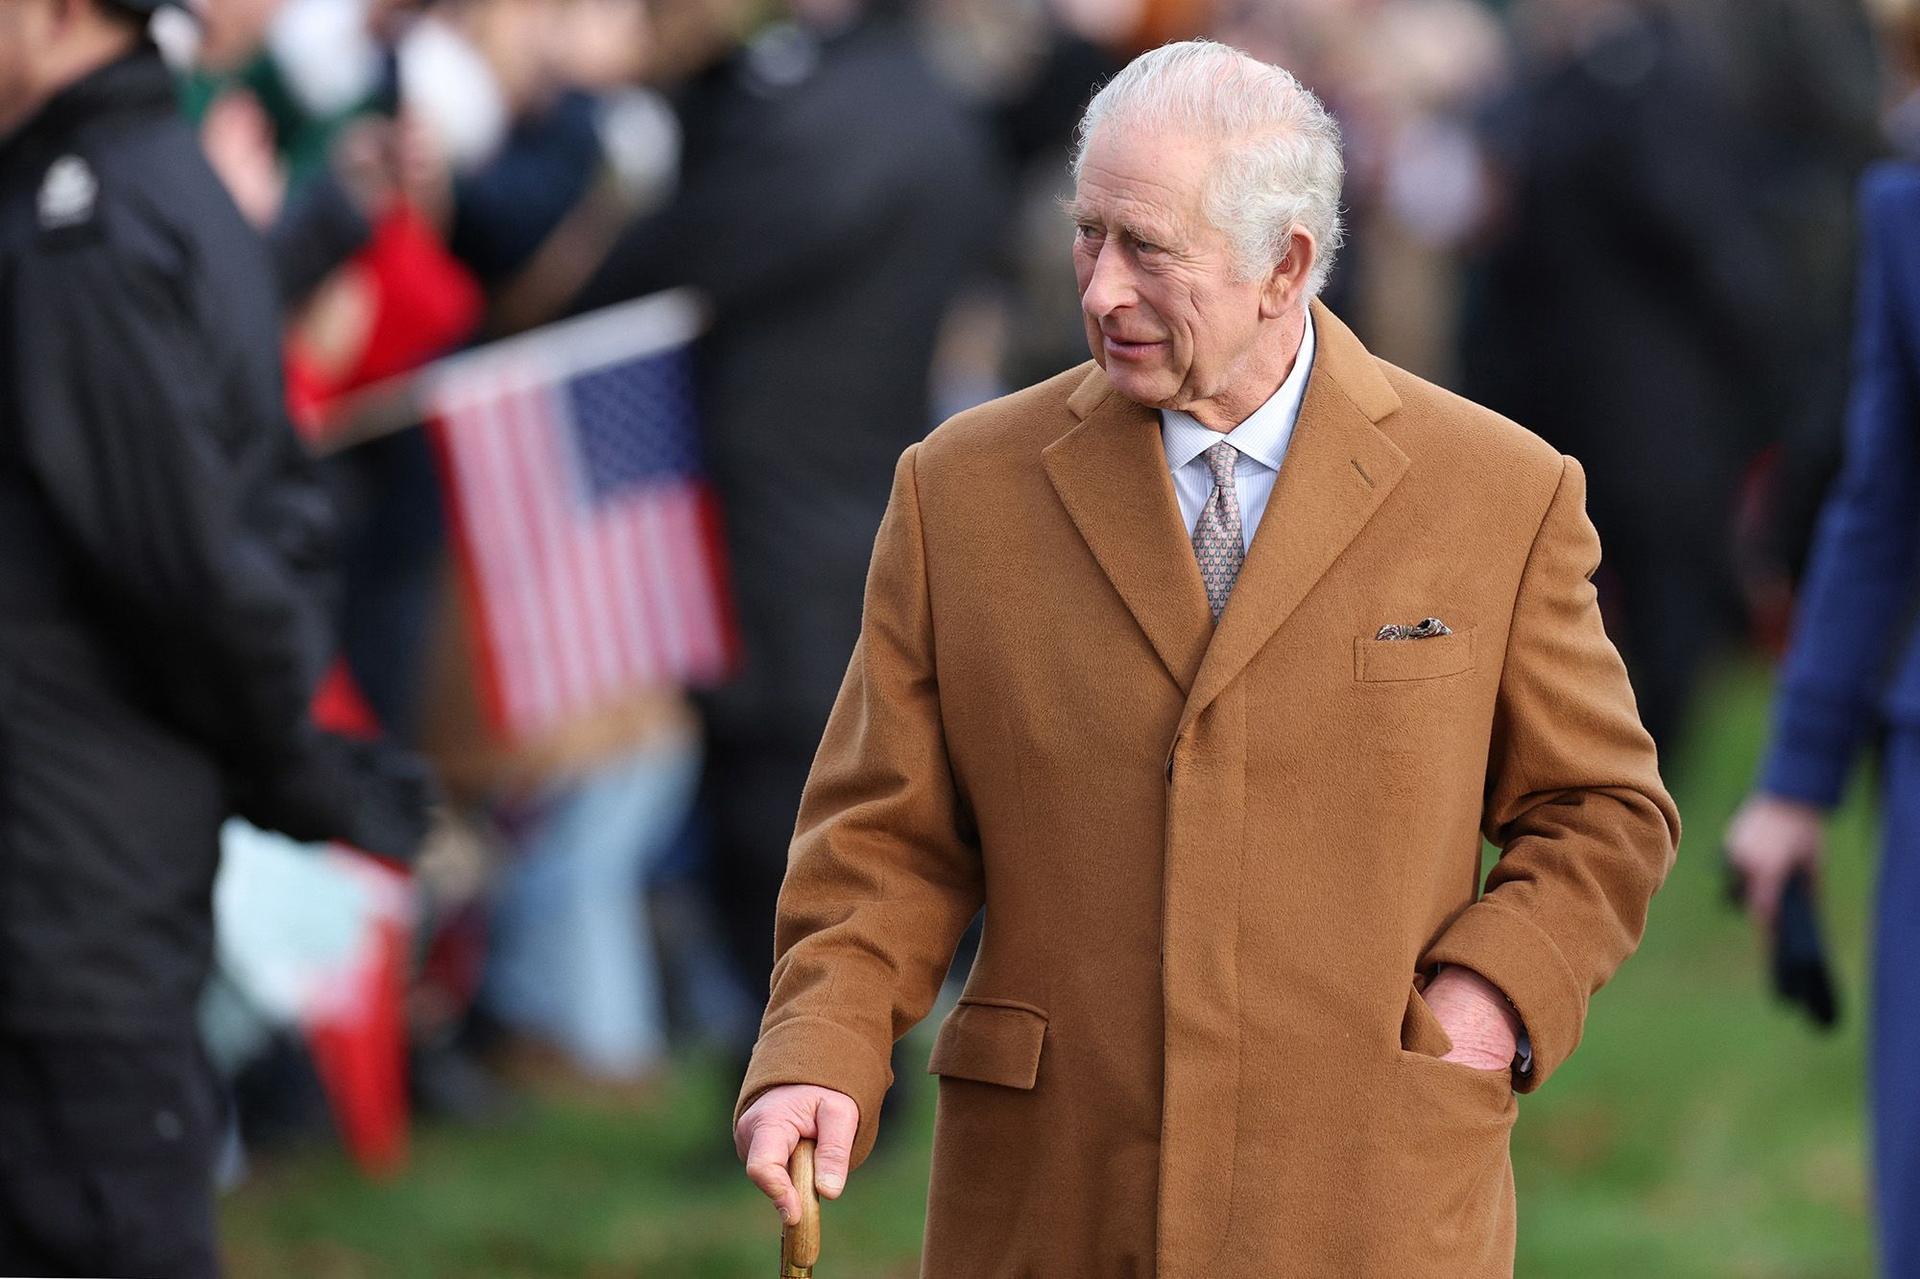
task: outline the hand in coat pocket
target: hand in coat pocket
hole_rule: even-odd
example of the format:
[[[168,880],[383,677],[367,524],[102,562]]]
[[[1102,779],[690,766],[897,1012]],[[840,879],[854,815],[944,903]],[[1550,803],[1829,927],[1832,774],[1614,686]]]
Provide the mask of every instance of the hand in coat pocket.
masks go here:
[[[1517,1052],[1521,1024],[1517,1014],[1497,987],[1470,969],[1445,964],[1419,995],[1452,1045],[1441,1059],[1485,1070],[1508,1071]]]

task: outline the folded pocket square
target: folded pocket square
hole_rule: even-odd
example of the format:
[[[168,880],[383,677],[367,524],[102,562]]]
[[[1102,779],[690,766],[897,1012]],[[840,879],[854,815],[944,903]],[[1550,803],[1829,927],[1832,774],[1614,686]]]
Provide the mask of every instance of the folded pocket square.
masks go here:
[[[1416,639],[1451,634],[1451,628],[1437,617],[1428,617],[1415,624],[1390,623],[1381,627],[1375,636],[1375,640]]]

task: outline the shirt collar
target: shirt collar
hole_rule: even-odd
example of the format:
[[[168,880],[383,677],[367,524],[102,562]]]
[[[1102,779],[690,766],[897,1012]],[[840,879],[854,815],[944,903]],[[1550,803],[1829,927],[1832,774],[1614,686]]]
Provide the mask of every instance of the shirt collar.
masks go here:
[[[1209,447],[1223,440],[1234,445],[1238,452],[1274,471],[1280,468],[1303,402],[1316,345],[1313,320],[1309,310],[1299,351],[1289,374],[1277,390],[1243,422],[1225,434],[1210,429],[1182,410],[1160,409],[1164,447],[1170,467],[1177,470],[1201,455]]]

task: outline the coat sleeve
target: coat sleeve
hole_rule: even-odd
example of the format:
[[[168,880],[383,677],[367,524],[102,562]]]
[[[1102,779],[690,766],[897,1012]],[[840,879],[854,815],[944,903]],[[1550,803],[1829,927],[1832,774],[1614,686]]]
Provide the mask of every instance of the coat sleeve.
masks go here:
[[[22,318],[29,401],[23,419],[29,464],[105,618],[119,624],[131,661],[150,673],[147,683],[165,717],[227,760],[279,745],[304,720],[309,697],[332,650],[326,595],[333,532],[332,511],[275,398],[278,377],[241,368],[237,351],[211,338],[195,283],[186,272],[103,243],[44,253],[30,268],[37,277],[21,296],[42,299],[37,315]],[[234,406],[250,400],[258,412],[245,420]],[[235,388],[257,382],[252,395]]]
[[[383,743],[354,741],[318,730],[309,717],[310,698],[334,649],[330,602],[333,516],[313,467],[301,451],[278,398],[277,334],[241,335],[255,346],[214,341],[210,325],[241,321],[208,313],[190,274],[108,243],[97,242],[40,253],[16,295],[33,307],[14,324],[25,344],[22,428],[27,463],[82,571],[94,612],[116,638],[150,711],[221,762],[237,812],[304,841],[337,838],[389,857],[409,857],[423,835],[431,787],[418,762]]]
[[[1480,898],[1455,918],[1422,959],[1422,967],[1448,962],[1473,969],[1501,989],[1517,1010],[1532,1041],[1533,1069],[1516,1083],[1521,1090],[1536,1089],[1577,1046],[1591,997],[1640,942],[1650,900],[1673,864],[1680,835],[1680,815],[1659,777],[1654,743],[1641,725],[1624,665],[1604,629],[1591,577],[1601,560],[1598,536],[1584,509],[1584,470],[1569,456],[1528,556],[1518,592],[1497,696],[1482,818],[1482,834],[1502,851]]]
[[[1838,803],[1857,751],[1877,718],[1876,704],[1892,647],[1905,632],[1915,573],[1920,504],[1920,374],[1908,353],[1920,349],[1913,316],[1901,314],[1900,281],[1920,281],[1920,172],[1905,166],[1880,169],[1864,181],[1861,205],[1865,221],[1844,463],[1821,510],[1775,712],[1772,741],[1762,772],[1762,790],[1829,808]]]
[[[769,1004],[734,1113],[735,1122],[757,1094],[772,1085],[808,1082],[852,1096],[861,1113],[851,1161],[856,1168],[873,1148],[880,1102],[892,1080],[891,1045],[931,1009],[961,934],[983,901],[983,880],[977,837],[953,776],[944,742],[913,447],[901,459],[871,560],[861,632],[804,792],[777,911]]]

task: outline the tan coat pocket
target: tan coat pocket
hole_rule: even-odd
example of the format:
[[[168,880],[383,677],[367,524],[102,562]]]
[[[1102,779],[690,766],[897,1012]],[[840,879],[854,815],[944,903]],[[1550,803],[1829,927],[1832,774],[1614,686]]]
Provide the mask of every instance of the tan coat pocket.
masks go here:
[[[1014,1002],[986,1002],[974,997],[963,998],[941,1024],[929,1059],[928,1073],[966,1079],[1020,1089],[1031,1089],[1035,1084],[1047,1026],[1047,1016],[1036,1008]]]

